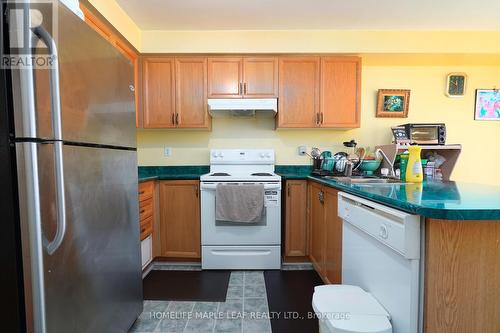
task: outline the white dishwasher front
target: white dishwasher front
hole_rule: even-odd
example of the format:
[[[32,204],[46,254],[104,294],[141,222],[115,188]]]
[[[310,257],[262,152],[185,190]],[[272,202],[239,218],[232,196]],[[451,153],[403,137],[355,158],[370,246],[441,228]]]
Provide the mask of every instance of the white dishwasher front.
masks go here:
[[[345,193],[339,193],[338,214],[343,220],[342,269],[342,283],[359,286],[374,296],[390,314],[394,333],[417,333],[419,329],[420,231],[420,216],[410,214]]]

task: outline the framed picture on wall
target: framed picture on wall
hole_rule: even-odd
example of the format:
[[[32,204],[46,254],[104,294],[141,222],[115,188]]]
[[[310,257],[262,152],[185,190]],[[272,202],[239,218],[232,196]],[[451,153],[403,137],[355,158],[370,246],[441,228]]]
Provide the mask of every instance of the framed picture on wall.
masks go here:
[[[475,108],[475,120],[492,121],[496,121],[500,120],[500,90],[494,89],[476,89]]]
[[[396,89],[379,89],[378,91],[377,108],[376,117],[383,117],[406,118],[408,113],[410,94],[410,90]]]

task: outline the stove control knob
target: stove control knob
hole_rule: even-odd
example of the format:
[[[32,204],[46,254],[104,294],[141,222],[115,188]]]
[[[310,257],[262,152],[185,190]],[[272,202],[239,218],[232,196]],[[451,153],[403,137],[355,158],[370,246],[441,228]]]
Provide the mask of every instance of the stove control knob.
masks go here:
[[[271,158],[271,154],[270,153],[266,153],[265,157],[267,158]]]
[[[265,156],[265,153],[261,152],[263,153],[260,153],[260,157],[263,158],[265,158],[266,154]]]
[[[218,157],[222,158],[224,155],[222,152],[218,152]]]
[[[218,152],[214,151],[213,150],[212,155],[215,159],[217,157],[217,153]]]

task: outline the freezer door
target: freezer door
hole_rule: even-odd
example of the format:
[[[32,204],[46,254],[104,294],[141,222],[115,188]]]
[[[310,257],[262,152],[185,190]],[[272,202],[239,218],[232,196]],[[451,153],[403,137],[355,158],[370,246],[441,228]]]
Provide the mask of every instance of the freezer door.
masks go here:
[[[56,238],[57,230],[61,225],[57,223],[57,191],[54,168],[54,144],[17,143],[19,171],[20,201],[25,205],[21,219],[23,235],[23,252],[31,280],[26,282],[32,305],[30,315],[36,332],[126,332],[142,310],[142,285],[139,228],[136,151],[64,145],[63,150],[66,226],[62,242],[50,256],[47,250],[48,245]],[[33,187],[32,179],[39,188]],[[42,256],[37,256],[37,250],[41,252]]]
[[[63,5],[58,5],[54,2],[57,7],[58,23],[57,36],[56,40],[50,35],[46,38],[55,40],[53,54],[57,53],[58,69],[19,69],[13,71],[13,80],[16,133],[17,138],[34,137],[53,140],[55,134],[52,118],[55,111],[55,100],[59,100],[62,117],[62,140],[66,141],[128,147],[136,147],[135,122],[134,72],[132,63],[108,42],[77,16]],[[59,78],[59,83],[49,80],[51,74]]]

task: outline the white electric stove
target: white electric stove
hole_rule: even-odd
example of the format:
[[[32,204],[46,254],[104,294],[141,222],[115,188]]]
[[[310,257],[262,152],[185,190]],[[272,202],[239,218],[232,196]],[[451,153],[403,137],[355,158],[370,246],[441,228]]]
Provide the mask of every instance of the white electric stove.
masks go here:
[[[217,149],[210,152],[210,173],[201,176],[201,230],[202,252],[202,269],[281,269],[281,176],[274,174],[275,155],[273,150],[237,149]],[[217,221],[215,217],[216,188],[218,184],[229,184],[233,185],[256,184],[263,184],[265,191],[265,213],[261,221],[252,224]]]

